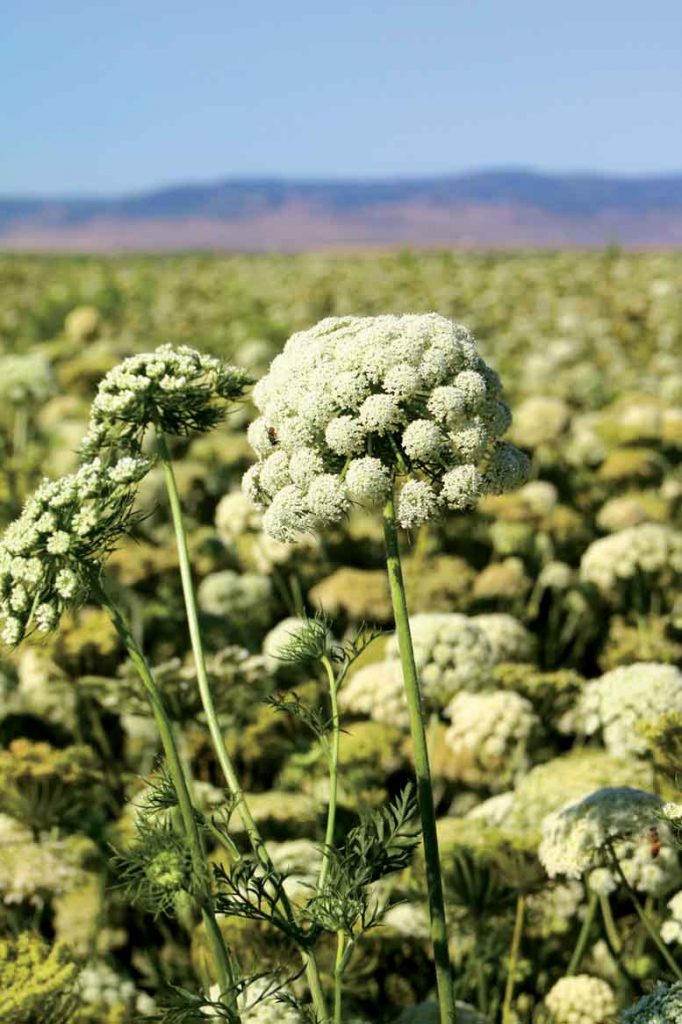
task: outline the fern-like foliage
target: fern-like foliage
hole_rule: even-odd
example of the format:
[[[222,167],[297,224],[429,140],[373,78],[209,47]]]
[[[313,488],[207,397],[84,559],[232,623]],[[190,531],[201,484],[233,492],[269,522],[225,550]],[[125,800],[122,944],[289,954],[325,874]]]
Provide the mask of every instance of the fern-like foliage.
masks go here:
[[[383,912],[380,906],[370,901],[369,888],[371,884],[392,873],[406,868],[410,864],[421,833],[415,821],[417,809],[413,786],[408,785],[390,804],[364,814],[357,825],[350,830],[342,846],[329,849],[330,866],[327,885],[309,901],[306,910],[306,917],[321,928],[332,931],[341,929],[351,935],[366,931],[379,921]]]
[[[255,857],[244,857],[227,871],[222,865],[215,865],[214,870],[217,887],[215,902],[219,913],[257,921],[267,921],[285,934],[304,949],[310,947],[317,937],[319,929],[299,926],[291,913],[285,891],[286,874],[266,866]]]

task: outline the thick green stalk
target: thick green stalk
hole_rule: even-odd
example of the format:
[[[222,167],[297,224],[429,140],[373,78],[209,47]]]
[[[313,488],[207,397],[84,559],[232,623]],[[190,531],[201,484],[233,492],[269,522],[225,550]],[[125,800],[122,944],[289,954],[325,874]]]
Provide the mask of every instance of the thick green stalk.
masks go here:
[[[677,980],[682,980],[682,971],[670,953],[657,930],[653,925],[641,904],[632,886],[625,875],[616,854],[612,844],[608,844],[608,849],[613,866],[628,894],[636,912],[647,933]]]
[[[384,529],[388,575],[404,683],[407,700],[416,771],[417,795],[421,819],[432,939],[440,1012],[440,1024],[456,1024],[456,1011],[452,972],[450,963],[434,801],[419,682],[415,663],[401,563],[393,495],[384,507]]]
[[[594,921],[595,916],[598,904],[598,897],[596,893],[591,892],[589,897],[588,906],[586,912],[571,959],[566,972],[567,975],[574,975],[578,969],[585,953]]]
[[[158,445],[171,512],[179,559],[180,572],[190,638],[196,668],[199,691],[214,750],[236,808],[255,854],[267,869],[273,870],[272,862],[246,800],[244,792],[225,745],[208,678],[192,577],[191,564],[180,499],[167,445],[163,434],[158,434]],[[302,950],[301,952],[316,1013],[320,1022],[328,1020],[328,1014],[317,967],[313,954]],[[282,898],[286,912],[293,921],[293,910],[284,892]]]
[[[200,884],[199,902],[218,977],[221,993],[227,997],[232,1009],[236,1011],[236,1002],[234,989],[235,977],[229,954],[215,916],[205,849],[197,823],[187,782],[174,736],[172,725],[167,715],[160,692],[145,658],[121,614],[102,589],[99,595],[101,601],[108,611],[119,636],[137,670],[145,689],[154,714],[168,769],[175,791],[184,831],[190,850],[194,873]]]
[[[525,910],[525,896],[522,892],[517,897],[515,919],[509,958],[509,964],[502,1010],[502,1024],[511,1024],[513,1019],[512,1004],[514,990],[523,929]]]
[[[340,737],[340,720],[338,704],[338,682],[333,668],[329,659],[325,656],[322,661],[328,676],[332,717],[332,737],[329,749],[329,768],[330,788],[326,829],[324,847],[317,886],[318,893],[322,891],[326,883],[330,864],[330,853],[334,840],[338,786],[338,768]]]

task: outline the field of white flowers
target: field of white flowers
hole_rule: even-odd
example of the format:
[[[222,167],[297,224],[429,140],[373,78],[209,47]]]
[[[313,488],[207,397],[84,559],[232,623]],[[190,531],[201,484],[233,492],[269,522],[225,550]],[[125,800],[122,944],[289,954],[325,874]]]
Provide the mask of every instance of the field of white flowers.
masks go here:
[[[203,1024],[650,1024],[680,1024],[682,1010],[682,255],[608,252],[597,253],[322,256],[0,257],[0,1021],[4,1024]]]

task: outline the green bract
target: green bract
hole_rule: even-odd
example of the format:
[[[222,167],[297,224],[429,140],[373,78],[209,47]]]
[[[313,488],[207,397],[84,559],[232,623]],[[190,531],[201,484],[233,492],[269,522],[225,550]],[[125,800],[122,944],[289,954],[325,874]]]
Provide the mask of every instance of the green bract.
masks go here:
[[[470,509],[484,493],[498,493],[516,486],[526,476],[527,458],[502,438],[512,419],[502,398],[499,377],[478,354],[473,337],[465,328],[433,313],[421,315],[327,318],[310,329],[293,335],[254,389],[254,400],[262,415],[249,427],[249,439],[260,461],[245,474],[244,489],[255,504],[266,509],[262,526],[271,536],[287,541],[337,522],[347,513],[351,500],[373,508],[384,503],[396,478],[403,483],[398,498],[398,518],[403,527],[416,527],[448,510]]]

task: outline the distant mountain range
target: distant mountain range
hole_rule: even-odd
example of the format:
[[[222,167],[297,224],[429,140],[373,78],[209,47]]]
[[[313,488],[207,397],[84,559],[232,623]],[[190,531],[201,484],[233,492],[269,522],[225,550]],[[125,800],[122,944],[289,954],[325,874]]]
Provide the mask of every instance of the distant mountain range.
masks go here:
[[[554,175],[522,170],[500,170],[450,176],[382,180],[294,181],[256,178],[176,187],[116,198],[0,198],[0,248],[7,250],[70,250],[74,251],[214,249],[237,251],[288,251],[410,246],[513,247],[599,246],[614,243],[630,247],[682,247],[682,175],[630,178],[585,173]]]

